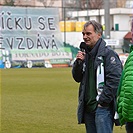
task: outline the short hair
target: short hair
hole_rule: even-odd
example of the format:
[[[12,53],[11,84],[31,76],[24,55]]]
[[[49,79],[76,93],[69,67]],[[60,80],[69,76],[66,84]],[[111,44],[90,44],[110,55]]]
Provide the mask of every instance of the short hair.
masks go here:
[[[92,25],[94,28],[95,33],[100,33],[102,36],[103,32],[103,28],[102,25],[94,20],[91,20],[87,22],[84,24],[84,29],[90,25]]]

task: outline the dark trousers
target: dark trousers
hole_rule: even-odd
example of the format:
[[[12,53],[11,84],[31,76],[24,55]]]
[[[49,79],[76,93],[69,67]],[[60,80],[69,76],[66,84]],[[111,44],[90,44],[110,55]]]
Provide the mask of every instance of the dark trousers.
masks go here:
[[[133,133],[133,122],[127,122],[126,125],[126,132],[129,133]]]
[[[89,113],[85,111],[84,117],[86,129],[86,133],[112,133],[113,131],[113,116],[112,111],[109,107],[105,108],[107,107],[98,107],[96,110],[96,111]]]

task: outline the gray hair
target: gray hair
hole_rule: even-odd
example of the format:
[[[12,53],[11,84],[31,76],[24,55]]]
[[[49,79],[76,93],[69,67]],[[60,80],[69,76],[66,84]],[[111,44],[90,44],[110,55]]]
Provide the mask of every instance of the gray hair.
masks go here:
[[[90,25],[91,24],[94,28],[95,33],[100,33],[102,35],[103,34],[103,30],[102,25],[94,20],[91,20],[87,22],[84,24],[84,29]]]

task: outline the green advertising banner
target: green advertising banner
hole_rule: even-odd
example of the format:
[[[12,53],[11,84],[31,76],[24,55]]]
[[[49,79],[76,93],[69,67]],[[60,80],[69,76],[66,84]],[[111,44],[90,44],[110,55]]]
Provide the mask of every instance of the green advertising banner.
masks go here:
[[[0,55],[1,55],[0,59],[2,59],[2,62],[11,61],[9,62],[16,61],[31,61],[44,60],[71,59],[72,55],[71,51],[65,48],[64,47],[62,39],[60,30],[59,29],[59,13],[58,9],[54,8],[50,8],[30,7],[11,7],[1,6],[0,9]]]

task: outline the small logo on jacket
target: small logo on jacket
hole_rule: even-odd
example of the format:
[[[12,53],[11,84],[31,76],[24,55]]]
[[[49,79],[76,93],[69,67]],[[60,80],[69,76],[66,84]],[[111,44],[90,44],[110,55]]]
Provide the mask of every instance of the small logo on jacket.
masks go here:
[[[111,64],[116,64],[116,60],[115,57],[111,57],[110,60]]]

